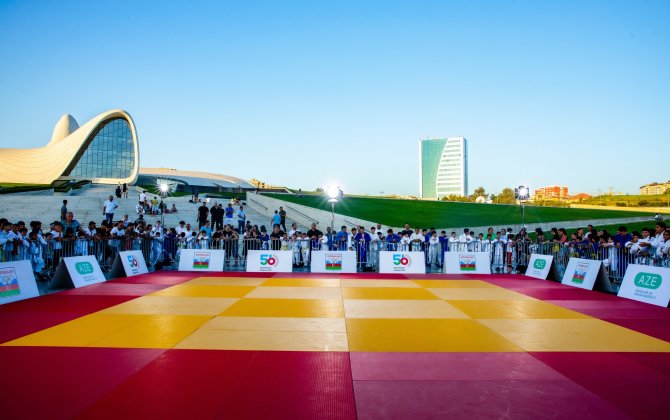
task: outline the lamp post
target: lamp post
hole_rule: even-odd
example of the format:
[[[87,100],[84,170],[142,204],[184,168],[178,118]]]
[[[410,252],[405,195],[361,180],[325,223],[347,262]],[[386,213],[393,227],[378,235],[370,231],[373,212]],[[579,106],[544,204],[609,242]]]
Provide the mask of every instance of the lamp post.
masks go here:
[[[334,237],[335,233],[334,226],[334,214],[335,204],[339,202],[339,198],[341,198],[341,193],[339,187],[334,186],[330,185],[325,188],[326,195],[328,198],[328,202],[331,203],[331,234],[333,244],[334,242]]]
[[[161,213],[161,229],[165,229],[164,224],[164,216],[166,204],[165,203],[165,199],[169,193],[170,193],[175,189],[176,185],[175,183],[167,180],[158,179],[157,182],[158,190],[161,197],[160,209]],[[163,236],[163,232],[161,232],[161,236]]]
[[[521,205],[522,221],[522,228],[525,228],[525,202],[529,199],[530,195],[530,187],[522,185],[515,189],[515,198],[520,201]]]

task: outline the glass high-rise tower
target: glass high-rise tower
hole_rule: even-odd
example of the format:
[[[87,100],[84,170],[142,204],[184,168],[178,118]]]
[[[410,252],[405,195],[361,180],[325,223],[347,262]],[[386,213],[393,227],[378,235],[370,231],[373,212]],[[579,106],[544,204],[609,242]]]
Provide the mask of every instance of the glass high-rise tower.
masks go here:
[[[433,198],[438,199],[452,194],[464,196],[468,194],[467,171],[467,140],[463,137],[451,137],[439,139],[426,139],[420,141],[420,154],[421,158],[420,169],[420,197],[425,198]]]

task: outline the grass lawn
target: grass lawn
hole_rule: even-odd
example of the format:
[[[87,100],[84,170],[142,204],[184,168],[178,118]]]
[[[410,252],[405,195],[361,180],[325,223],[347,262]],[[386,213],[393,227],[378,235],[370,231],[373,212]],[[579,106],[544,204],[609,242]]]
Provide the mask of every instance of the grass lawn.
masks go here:
[[[521,207],[516,205],[499,205],[391,199],[345,196],[344,200],[336,205],[337,213],[391,226],[403,226],[406,222],[413,226],[445,228],[450,227],[483,226],[488,225],[495,226],[517,224],[521,224]],[[526,206],[526,223],[547,223],[556,221],[599,219],[645,216],[645,213],[620,210],[600,210]],[[324,210],[330,211],[330,206],[323,195],[306,195],[300,198],[296,195],[265,193],[270,197]],[[650,220],[654,214],[649,213]]]

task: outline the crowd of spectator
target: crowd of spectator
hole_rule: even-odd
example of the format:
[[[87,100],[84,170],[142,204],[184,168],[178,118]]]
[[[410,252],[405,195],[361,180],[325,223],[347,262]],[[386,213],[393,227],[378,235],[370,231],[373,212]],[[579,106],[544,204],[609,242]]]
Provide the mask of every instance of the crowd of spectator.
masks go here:
[[[119,250],[142,250],[148,262],[157,267],[178,260],[181,249],[222,249],[226,251],[227,263],[232,266],[243,266],[248,250],[264,249],[292,251],[294,266],[309,266],[311,252],[317,250],[356,250],[360,268],[373,268],[377,266],[380,251],[424,251],[426,265],[442,267],[444,252],[489,252],[492,265],[499,271],[514,272],[525,266],[532,253],[554,254],[558,256],[602,259],[614,270],[622,271],[629,262],[644,262],[667,266],[670,247],[670,233],[664,221],[657,221],[654,230],[646,228],[630,233],[622,225],[613,236],[606,230],[598,230],[591,225],[569,231],[563,228],[553,228],[547,233],[538,228],[532,236],[524,229],[515,234],[511,228],[495,229],[491,227],[485,232],[475,233],[466,228],[461,232],[412,227],[407,223],[402,230],[385,229],[379,224],[370,228],[342,226],[334,233],[329,226],[323,233],[314,222],[308,230],[302,232],[294,222],[287,231],[286,212],[281,206],[268,222],[270,228],[247,221],[244,203],[234,200],[227,204],[214,202],[210,207],[206,201],[200,202],[196,211],[197,229],[184,221],[173,227],[164,227],[159,220],[149,224],[144,215],[156,216],[165,210],[155,196],[151,201],[143,191],[139,196],[137,216],[133,221],[125,214],[121,220],[115,220],[112,207],[107,201],[103,207],[105,218],[99,225],[94,220],[83,226],[67,208],[67,200],[63,204],[59,220],[53,222],[46,228],[38,221],[13,223],[0,218],[0,257],[1,261],[21,259],[31,261],[35,272],[54,270],[62,256],[95,255],[103,267],[109,267]]]

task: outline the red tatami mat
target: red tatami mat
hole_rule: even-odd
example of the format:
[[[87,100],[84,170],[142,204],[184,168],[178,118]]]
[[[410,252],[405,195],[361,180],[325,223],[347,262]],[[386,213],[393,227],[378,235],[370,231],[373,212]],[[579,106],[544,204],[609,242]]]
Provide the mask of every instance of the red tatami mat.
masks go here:
[[[587,390],[567,380],[560,381],[550,380],[514,381],[467,380],[463,381],[354,381],[358,419],[497,419],[501,418],[518,419],[624,419],[628,417],[611,405]]]
[[[150,349],[62,348],[43,347],[0,347],[0,360],[4,361],[0,378],[0,388],[3,392],[1,416],[6,419],[21,418],[49,419],[70,418],[78,414],[86,407],[102,397],[161,354],[164,350]]]
[[[533,352],[533,356],[621,410],[632,417],[643,418],[661,418],[662,412],[667,414],[668,402],[670,398],[670,376],[666,375],[670,367],[670,354],[664,353],[655,355],[653,359],[647,359],[647,364],[639,363],[641,356],[634,355],[630,357],[625,353],[569,353]],[[647,365],[651,361],[660,368],[654,369]]]

